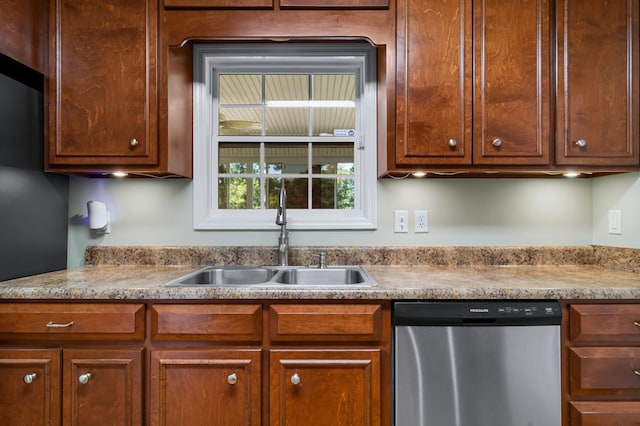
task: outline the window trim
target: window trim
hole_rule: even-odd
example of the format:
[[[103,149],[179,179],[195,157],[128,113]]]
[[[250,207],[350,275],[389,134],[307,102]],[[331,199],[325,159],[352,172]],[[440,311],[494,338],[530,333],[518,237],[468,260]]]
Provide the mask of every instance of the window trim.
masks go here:
[[[354,145],[356,172],[356,188],[360,189],[359,199],[354,209],[317,209],[313,210],[289,209],[287,216],[289,229],[307,230],[376,229],[377,225],[377,111],[376,52],[374,47],[366,43],[284,43],[262,44],[227,43],[223,44],[194,44],[193,121],[193,210],[194,230],[234,230],[238,229],[265,230],[279,228],[275,223],[275,209],[244,210],[238,209],[218,209],[213,187],[217,182],[217,152],[211,148],[216,146],[212,119],[215,111],[212,89],[214,69],[250,70],[260,64],[277,59],[280,66],[270,66],[269,70],[280,69],[285,72],[292,67],[312,68],[315,73],[326,67],[328,71],[347,67],[361,69],[361,99],[356,99],[356,126],[360,131]],[[325,65],[329,56],[331,66]]]

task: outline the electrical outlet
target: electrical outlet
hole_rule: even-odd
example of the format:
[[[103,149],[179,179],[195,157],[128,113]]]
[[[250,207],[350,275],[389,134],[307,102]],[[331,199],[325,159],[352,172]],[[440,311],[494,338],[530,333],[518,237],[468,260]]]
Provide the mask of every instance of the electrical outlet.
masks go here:
[[[608,210],[608,234],[614,234],[618,235],[622,234],[621,219],[621,210]]]
[[[395,210],[394,213],[394,233],[408,233],[408,210]]]
[[[425,233],[429,232],[428,227],[428,210],[416,210],[414,216],[414,233]]]

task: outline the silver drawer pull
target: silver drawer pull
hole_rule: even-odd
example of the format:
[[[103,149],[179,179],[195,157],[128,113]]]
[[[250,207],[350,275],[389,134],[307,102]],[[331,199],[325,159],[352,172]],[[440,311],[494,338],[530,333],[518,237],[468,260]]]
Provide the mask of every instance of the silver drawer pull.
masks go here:
[[[90,378],[91,378],[91,373],[86,373],[79,376],[78,380],[80,384],[86,384],[88,383]]]
[[[231,373],[227,378],[227,382],[232,385],[236,384],[237,382],[237,377],[236,373]]]
[[[640,376],[640,371],[636,370],[635,369],[634,374],[635,374],[639,376]]]
[[[71,326],[75,323],[72,321],[70,322],[65,324],[61,324],[52,322],[47,323],[46,326],[46,327],[51,328],[66,328]]]
[[[636,327],[640,327],[640,322],[636,321],[633,322],[633,323]]]

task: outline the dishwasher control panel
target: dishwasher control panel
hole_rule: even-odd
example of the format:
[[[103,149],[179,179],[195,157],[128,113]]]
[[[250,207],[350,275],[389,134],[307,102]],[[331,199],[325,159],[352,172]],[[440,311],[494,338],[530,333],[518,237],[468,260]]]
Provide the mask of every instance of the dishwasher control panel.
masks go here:
[[[401,325],[550,325],[557,325],[561,323],[562,314],[559,302],[553,301],[503,300],[491,300],[487,301],[422,301],[394,302],[394,325]]]

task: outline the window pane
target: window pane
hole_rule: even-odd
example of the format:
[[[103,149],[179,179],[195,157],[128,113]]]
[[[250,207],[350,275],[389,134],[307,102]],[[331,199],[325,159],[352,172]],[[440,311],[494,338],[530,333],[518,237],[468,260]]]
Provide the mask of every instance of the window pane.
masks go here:
[[[259,74],[255,75],[237,74],[221,74],[219,77],[219,103],[223,105],[247,105],[251,104],[258,105],[262,104],[262,76]]]
[[[308,208],[308,179],[304,178],[293,178],[291,179],[285,179],[285,186],[287,193],[287,208],[306,209]],[[281,178],[267,178],[266,181],[267,203],[267,208],[274,209],[278,207],[279,194],[282,182]]]
[[[260,144],[256,143],[219,143],[219,162],[218,167],[219,173],[241,174],[248,173],[259,173]]]
[[[336,74],[324,75],[314,75],[313,82],[313,99],[320,102],[323,106],[313,108],[313,135],[328,134],[333,135],[335,129],[355,129],[355,75]]]
[[[355,183],[354,179],[348,178],[337,178],[336,201],[336,209],[355,209]]]
[[[313,178],[312,183],[312,209],[353,209],[355,205],[354,198],[354,179]]]
[[[313,108],[313,135],[320,136],[334,136],[334,130],[355,130],[355,108],[351,107],[329,107],[327,108]],[[347,135],[335,134],[335,136],[345,136]]]
[[[300,174],[307,173],[308,169],[308,145],[303,143],[292,143],[288,144],[282,143],[270,143],[265,145],[265,169],[267,174],[274,174],[291,173]]]
[[[265,88],[267,105],[271,101],[309,101],[309,75],[289,74],[283,75],[265,75]]]
[[[290,179],[285,179],[285,186],[287,193],[287,208],[302,209],[308,209],[308,178],[292,178]]]
[[[260,209],[260,193],[259,180],[252,178],[218,178],[218,209]]]
[[[315,100],[346,101],[351,101],[355,102],[355,74],[318,74],[314,76],[313,92]]]
[[[345,174],[343,173],[353,174],[354,170],[354,147],[353,143],[339,143],[335,144],[331,143],[315,143],[312,147],[312,169],[314,174]]]
[[[330,178],[325,179],[314,178],[312,181],[312,209],[334,209],[336,204],[335,199],[336,199],[335,188],[335,180]]]
[[[266,125],[266,135],[271,136],[309,136],[309,107],[287,108],[267,108],[265,115]]]
[[[279,198],[279,194],[281,187],[281,178],[267,178],[265,181],[265,188],[267,196],[267,202],[266,209],[274,209],[278,207]]]
[[[219,134],[222,135],[261,135],[262,121],[262,117],[261,108],[237,108],[221,107],[219,110]]]

